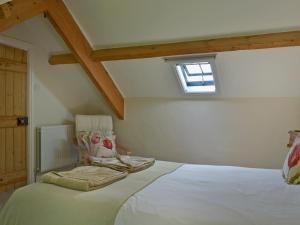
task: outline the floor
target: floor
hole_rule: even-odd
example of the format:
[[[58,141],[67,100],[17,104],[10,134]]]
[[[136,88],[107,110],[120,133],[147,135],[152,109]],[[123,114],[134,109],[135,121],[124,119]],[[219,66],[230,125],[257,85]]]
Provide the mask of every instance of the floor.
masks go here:
[[[12,193],[13,192],[3,192],[5,193],[0,193],[0,211],[1,209],[4,205],[7,200],[8,200]]]

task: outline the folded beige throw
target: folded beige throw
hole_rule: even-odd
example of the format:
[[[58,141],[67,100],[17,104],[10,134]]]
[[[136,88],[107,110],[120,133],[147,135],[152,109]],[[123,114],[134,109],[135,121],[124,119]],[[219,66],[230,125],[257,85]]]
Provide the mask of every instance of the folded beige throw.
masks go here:
[[[91,158],[92,162],[92,165],[103,167],[107,167],[115,170],[122,171],[126,171],[130,173],[137,172],[145,169],[151,166],[155,163],[155,159],[153,158],[146,158],[135,156],[127,156],[119,155],[115,158],[99,158],[93,157]]]
[[[89,191],[101,188],[117,181],[127,176],[129,174],[125,171],[117,171],[106,167],[88,166],[81,166],[69,171],[61,172],[50,172],[46,174],[41,177],[41,181],[45,183],[49,183],[64,187],[81,191]]]

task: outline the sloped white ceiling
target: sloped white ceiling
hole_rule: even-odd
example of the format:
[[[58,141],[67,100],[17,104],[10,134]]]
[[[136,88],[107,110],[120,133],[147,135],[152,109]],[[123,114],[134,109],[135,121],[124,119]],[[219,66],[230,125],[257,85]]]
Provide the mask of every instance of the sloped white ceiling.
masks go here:
[[[300,0],[225,0],[132,0],[64,0],[92,44],[94,48],[152,43],[157,43],[176,40],[190,40],[202,38],[242,34],[261,33],[273,31],[283,31],[300,28]],[[299,84],[300,80],[300,47],[220,53],[217,57],[217,66],[220,91],[219,97],[289,97],[300,96]],[[105,62],[106,67],[119,88],[126,98],[149,97],[172,98],[180,98],[184,96],[170,66],[161,58]],[[68,65],[52,66],[46,65],[37,66],[41,73],[41,81],[69,108],[74,109],[82,107],[91,102],[94,106],[101,97],[79,65]],[[32,43],[38,48],[42,49],[46,54],[41,54],[40,58],[46,61],[49,53],[54,52],[65,52],[69,50],[47,21],[41,15],[11,29],[7,34]]]
[[[64,0],[88,37],[91,43],[95,48],[154,43],[177,40],[188,40],[233,35],[259,33],[300,29],[300,0],[228,0],[224,1],[218,0],[129,0],[91,0],[87,1],[77,0]],[[296,88],[300,80],[298,73],[300,69],[300,48],[283,48],[267,50],[243,51],[217,54],[217,65],[220,93],[219,97],[267,97],[300,96],[300,89]],[[184,97],[171,67],[161,58],[149,59],[108,62],[105,65],[125,96],[126,97]]]
[[[300,0],[84,0],[65,0],[67,5],[88,36],[91,42],[95,46],[109,46],[130,45],[138,43],[149,43],[173,40],[192,39],[220,36],[234,34],[252,33],[281,30],[287,30],[291,28],[300,28],[300,16],[299,12],[300,4]]]

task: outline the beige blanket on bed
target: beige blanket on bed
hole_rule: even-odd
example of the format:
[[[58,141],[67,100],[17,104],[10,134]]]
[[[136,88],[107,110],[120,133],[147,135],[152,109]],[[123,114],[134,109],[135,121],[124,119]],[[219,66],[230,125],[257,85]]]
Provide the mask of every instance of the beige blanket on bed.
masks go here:
[[[103,167],[107,167],[115,170],[122,171],[126,171],[130,173],[137,172],[145,169],[151,166],[155,163],[155,159],[153,158],[147,158],[135,156],[127,156],[119,155],[115,158],[99,158],[93,157],[91,158],[92,162],[92,165]]]
[[[88,192],[84,192],[58,187],[60,186],[43,183],[36,183],[16,190],[6,204],[0,211],[0,224],[3,225],[114,225],[114,221],[119,210],[129,197],[133,195],[149,185],[161,176],[172,172],[183,164],[167,162],[157,161],[154,165],[146,170],[139,172],[129,174],[126,178],[100,189]]]
[[[61,172],[50,172],[46,174],[41,177],[41,181],[45,183],[49,183],[68,188],[76,190],[85,191],[89,191],[101,188],[119,180],[127,176],[129,174],[125,171],[117,171],[106,167],[88,166],[81,166],[69,171]]]

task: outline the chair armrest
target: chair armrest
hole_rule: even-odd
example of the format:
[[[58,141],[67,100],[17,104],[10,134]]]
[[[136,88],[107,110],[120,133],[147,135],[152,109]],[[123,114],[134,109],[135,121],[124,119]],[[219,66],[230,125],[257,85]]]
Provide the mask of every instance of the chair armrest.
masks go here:
[[[293,130],[288,132],[289,136],[289,144],[288,142],[287,147],[290,147],[288,148],[292,147],[293,144],[296,137],[300,132],[300,130]]]
[[[117,144],[116,148],[118,153],[122,155],[131,155],[132,153],[133,152],[129,149],[121,145]]]

